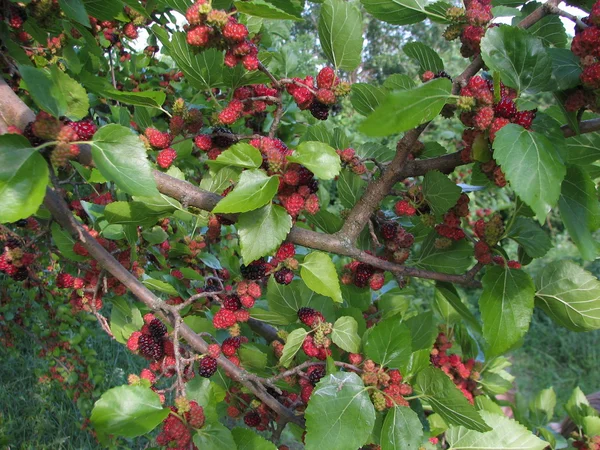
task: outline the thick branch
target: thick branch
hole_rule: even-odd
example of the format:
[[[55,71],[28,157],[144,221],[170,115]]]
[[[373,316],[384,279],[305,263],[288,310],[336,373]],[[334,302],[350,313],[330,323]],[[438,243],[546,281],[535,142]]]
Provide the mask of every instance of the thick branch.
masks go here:
[[[356,204],[351,211],[338,235],[342,239],[347,240],[350,245],[354,243],[383,198],[387,195],[395,183],[401,179],[400,177],[408,155],[410,151],[427,125],[423,124],[418,127],[407,132],[402,139],[398,142],[396,154],[394,158],[383,173],[381,177],[374,180],[368,185],[366,191]]]
[[[76,222],[62,197],[51,188],[47,188],[44,204],[57,222],[75,238],[81,242],[91,257],[98,261],[103,268],[122,283],[140,300],[154,311],[163,311],[164,315],[170,319],[173,326],[173,316],[170,312],[168,306],[141,283],[131,274],[84,229]],[[265,387],[253,380],[253,375],[239,368],[221,354],[217,361],[219,366],[234,380],[239,382],[277,413],[292,422],[304,427],[304,419],[286,408],[267,392]],[[208,353],[208,344],[186,324],[182,323],[178,325],[180,334],[196,352],[203,353]]]
[[[7,127],[13,125],[23,130],[29,122],[35,120],[35,115],[31,109],[20,99],[2,78],[0,78],[0,134],[7,132]]]
[[[596,118],[594,119],[586,120],[579,123],[579,134],[591,133],[592,132],[600,131],[600,118]],[[562,125],[561,129],[566,137],[572,137],[578,134],[568,125]]]

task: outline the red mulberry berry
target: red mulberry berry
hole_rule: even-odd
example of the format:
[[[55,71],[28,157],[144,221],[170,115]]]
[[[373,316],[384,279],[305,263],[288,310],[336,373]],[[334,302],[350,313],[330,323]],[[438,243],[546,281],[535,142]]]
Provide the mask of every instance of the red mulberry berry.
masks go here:
[[[224,329],[228,328],[232,326],[237,322],[234,312],[226,309],[222,308],[214,315],[213,320],[213,325],[218,329]]]
[[[249,412],[244,416],[244,422],[247,426],[252,427],[257,427],[261,422],[261,417],[259,413],[254,410]]]
[[[145,135],[149,142],[152,147],[160,150],[166,148],[170,145],[172,140],[172,136],[168,133],[164,133],[154,128],[149,127],[145,131]]]
[[[204,356],[199,362],[199,366],[198,373],[201,377],[210,378],[217,370],[217,360],[209,356]]]
[[[316,80],[317,81],[317,85],[319,89],[330,89],[333,87],[335,78],[335,72],[332,68],[328,67],[324,67],[319,73]]]
[[[172,148],[171,147],[161,150],[157,156],[157,163],[160,167],[164,169],[168,169],[172,165],[173,161],[177,158],[177,152]]]
[[[197,135],[194,139],[195,144],[200,150],[205,151],[209,151],[212,147],[213,146],[212,139],[210,135],[202,134],[201,135]]]
[[[318,320],[325,322],[323,315],[319,312],[311,308],[307,307],[301,307],[297,312],[299,320],[307,326],[312,327],[314,323]]]
[[[85,119],[87,120],[83,120],[76,122],[72,122],[68,125],[73,128],[81,140],[85,140],[86,141],[91,140],[93,136],[97,130],[97,127],[94,122],[90,119]]]

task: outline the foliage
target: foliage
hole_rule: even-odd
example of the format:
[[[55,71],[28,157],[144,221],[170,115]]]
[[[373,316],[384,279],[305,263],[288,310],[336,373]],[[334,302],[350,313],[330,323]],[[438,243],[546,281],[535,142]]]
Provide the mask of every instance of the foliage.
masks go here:
[[[598,257],[598,114],[600,3],[582,6],[590,16],[580,22],[569,49],[556,2],[493,6],[486,0],[470,0],[461,8],[439,1],[428,4],[410,0],[347,1],[217,0],[138,2],[71,0],[33,0],[27,3],[1,2],[0,38],[6,50],[0,87],[0,269],[1,273],[0,340],[7,349],[29,335],[44,363],[35,371],[40,383],[62,386],[102,447],[132,446],[144,439],[165,448],[280,449],[303,445],[307,448],[560,448],[597,449],[600,445],[600,417],[577,388],[563,406],[578,430],[562,440],[545,425],[555,417],[555,390],[542,389],[527,405],[512,403],[514,418],[504,417],[498,396],[511,390],[515,381],[506,354],[526,342],[533,316],[573,333],[600,330],[600,281],[581,263]],[[115,386],[91,346],[99,332],[146,361]],[[567,234],[577,257],[555,257]],[[492,26],[493,18],[510,14],[512,25]],[[143,32],[148,34],[145,50],[136,50]]]

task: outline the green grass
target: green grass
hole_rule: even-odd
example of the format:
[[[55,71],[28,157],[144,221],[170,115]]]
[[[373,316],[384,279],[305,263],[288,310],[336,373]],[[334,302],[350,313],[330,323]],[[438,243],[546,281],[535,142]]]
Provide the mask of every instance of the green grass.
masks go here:
[[[600,390],[600,331],[581,333],[575,333],[557,326],[542,312],[536,310],[530,329],[521,348],[512,353],[513,366],[510,371],[516,378],[516,391],[527,399],[531,399],[538,391],[552,386],[557,394],[557,416],[559,420],[564,412],[563,405],[569,397],[573,389],[578,385],[587,395]]]
[[[21,449],[50,449],[54,450],[81,449],[103,449],[88,431],[80,429],[83,419],[76,405],[65,392],[53,383],[49,384],[39,383],[35,370],[44,368],[45,361],[38,358],[34,349],[25,346],[26,342],[20,341],[17,345],[17,353],[0,347],[0,448]],[[106,375],[101,387],[105,390],[126,383],[127,374],[140,370],[144,363],[141,358],[134,356],[121,345],[111,340],[105,335],[99,335],[88,342],[98,353],[98,357],[105,365]],[[125,448],[141,448],[141,446],[131,443]]]

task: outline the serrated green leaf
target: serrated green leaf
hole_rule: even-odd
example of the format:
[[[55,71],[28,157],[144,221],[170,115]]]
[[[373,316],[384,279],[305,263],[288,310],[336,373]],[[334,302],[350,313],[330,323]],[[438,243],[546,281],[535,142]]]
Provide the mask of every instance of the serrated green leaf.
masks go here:
[[[522,246],[526,253],[533,258],[539,258],[543,256],[552,248],[553,244],[548,235],[536,222],[531,219],[523,217],[517,217],[514,222],[507,236]]]
[[[87,27],[90,27],[90,23],[87,12],[83,3],[81,0],[59,0],[59,4],[61,11],[63,11],[66,16],[75,21]]]
[[[241,214],[238,220],[237,225],[238,233],[240,240],[241,253],[244,264],[248,264],[275,251],[284,240],[291,229],[292,225],[292,220],[290,215],[280,206],[270,203],[259,209]]]
[[[229,450],[237,448],[234,439],[230,430],[219,422],[214,421],[204,425],[202,428],[196,431],[193,437],[193,442],[199,449],[208,450]]]
[[[363,46],[362,25],[362,15],[359,9],[353,4],[344,2],[343,0],[325,0],[321,8],[318,26],[318,30],[319,38],[323,51],[329,60],[333,63],[335,67],[350,72],[357,68],[361,61],[361,54]]]
[[[14,134],[0,135],[0,223],[11,223],[28,217],[36,212],[43,201],[46,194],[46,187],[49,181],[49,174],[48,165],[40,153],[33,148],[27,139],[22,136]]]
[[[309,255],[305,257],[304,261],[301,265],[301,277],[309,288],[319,294],[332,298],[334,302],[342,303],[343,301],[336,269],[330,257],[325,253],[317,251],[313,251]]]
[[[306,434],[305,441],[307,450],[321,450],[325,448],[329,450],[345,450],[358,448],[365,444],[373,428],[375,421],[375,410],[362,381],[356,373],[338,372],[326,376],[318,383],[312,394],[305,414],[306,418]]]
[[[424,176],[423,185],[423,194],[425,199],[431,207],[433,213],[438,217],[442,215],[455,205],[462,192],[461,188],[453,182],[445,175],[438,171],[430,171]]]
[[[593,234],[600,225],[600,206],[595,185],[588,174],[581,167],[569,167],[561,188],[561,193],[558,204],[560,215],[571,238],[580,251],[582,257],[586,260],[594,260],[599,254],[599,245]]]
[[[548,212],[557,204],[560,194],[560,185],[566,174],[566,169],[559,156],[555,145],[545,136],[539,133],[526,130],[516,124],[509,124],[497,132],[493,145],[494,151],[494,157],[498,162],[511,186],[523,201],[534,210],[540,223],[544,222]]]
[[[95,402],[90,419],[94,429],[100,433],[126,437],[135,437],[148,433],[161,423],[170,414],[170,409],[162,407],[158,394],[147,387],[126,385],[113,388],[107,391]]]
[[[259,168],[263,161],[260,151],[255,147],[246,143],[237,143],[230,147],[219,155],[215,161],[208,161],[209,166],[231,166],[254,169]]]
[[[241,174],[239,182],[229,194],[217,204],[212,213],[232,213],[252,211],[269,203],[277,192],[279,182],[276,176],[267,176],[262,170],[246,170]]]
[[[482,280],[483,291],[479,301],[479,306],[483,323],[483,335],[488,345],[485,355],[489,358],[499,355],[513,347],[524,335],[528,330],[533,312],[535,288],[533,282],[527,273],[517,269],[507,269],[497,266],[487,270]]]
[[[444,70],[444,66],[443,62],[436,52],[430,47],[420,42],[412,42],[405,45],[403,49],[407,56],[416,61],[420,66],[421,72],[430,71],[437,73]]]
[[[600,281],[590,273],[571,261],[564,260],[562,261],[555,261],[545,266],[536,280],[536,305],[540,307],[558,324],[573,331],[588,331],[600,329]]]
[[[348,170],[343,170],[337,181],[338,195],[341,203],[345,208],[349,208],[353,207],[363,194],[367,184],[360,176]]]
[[[339,347],[344,350],[351,353],[359,353],[361,340],[357,332],[358,330],[358,325],[355,319],[349,316],[342,316],[334,324],[331,336],[332,341]]]
[[[276,282],[273,277],[270,277],[268,282],[267,291],[267,300],[271,311],[286,319],[285,325],[298,321],[297,312],[301,307],[310,307],[314,309],[320,310],[322,304],[330,301],[325,297],[317,294],[306,286],[302,280],[295,279],[288,285],[283,285]]]
[[[395,91],[389,94],[375,111],[369,115],[360,127],[360,131],[370,136],[385,136],[409,130],[436,117],[440,112],[451,94],[451,81],[445,78],[438,78],[411,90]]]
[[[552,73],[552,60],[548,55],[540,39],[532,36],[525,30],[507,25],[500,26],[488,29],[485,36],[481,41],[481,57],[490,70],[499,72],[502,81],[505,85],[513,88],[520,92],[526,91],[537,92],[545,90],[548,86]]]
[[[408,363],[412,350],[411,334],[409,328],[394,317],[391,317],[380,322],[370,329],[364,344],[364,352],[368,358],[383,366],[391,368],[404,368]]]
[[[423,426],[418,416],[412,409],[402,406],[397,406],[390,409],[387,413],[382,427],[380,440],[381,446],[381,450],[395,450],[399,449],[408,450],[419,450],[423,439]]]
[[[299,144],[297,148],[292,155],[287,157],[288,161],[301,164],[307,168],[319,178],[323,180],[328,180],[332,179],[340,173],[341,167],[340,157],[332,147],[321,142],[311,141],[306,141]]]
[[[380,104],[386,96],[387,92],[385,89],[365,83],[356,83],[352,85],[351,92],[351,97],[350,97],[352,105],[359,114],[366,116],[373,112]]]
[[[251,0],[249,1],[236,1],[234,4],[237,10],[242,13],[252,16],[275,20],[292,20],[299,21],[303,20],[300,16],[291,14],[279,8],[274,5],[263,0]]]
[[[296,354],[301,348],[306,336],[308,335],[308,332],[302,328],[298,328],[289,334],[284,347],[282,355],[279,362],[280,365],[287,368],[292,363],[294,358]]]
[[[445,14],[433,7],[435,4],[429,6],[427,1],[421,0],[360,0],[367,11],[376,18],[385,22],[397,25],[405,25],[417,23],[422,21],[428,17],[432,20],[442,22],[446,20]]]
[[[546,448],[548,443],[540,439],[525,427],[517,422],[502,415],[483,410],[479,412],[487,424],[494,429],[484,433],[468,429],[462,426],[456,427],[451,427],[446,433],[446,438],[449,444],[449,450],[476,450],[487,449],[508,450],[512,449],[525,450],[542,450]]]
[[[146,151],[141,141],[130,129],[114,124],[110,124],[102,127],[94,134],[92,142],[92,156],[97,167],[105,178],[115,182],[120,189],[132,195],[149,196],[159,195],[149,162],[147,158]]]
[[[424,269],[438,271],[446,273],[457,274],[463,273],[472,264],[473,258],[473,250],[470,244],[466,240],[456,241],[447,249],[436,249],[435,242],[439,235],[434,231],[427,236],[422,244],[420,253],[418,255],[415,264]]]
[[[414,387],[416,392],[424,397],[426,401],[430,404],[434,411],[442,417],[447,424],[454,425],[463,426],[471,430],[485,432],[492,429],[483,421],[480,415],[464,396],[447,375],[438,368],[430,367],[423,370],[418,373]]]

